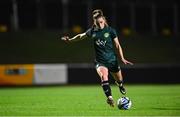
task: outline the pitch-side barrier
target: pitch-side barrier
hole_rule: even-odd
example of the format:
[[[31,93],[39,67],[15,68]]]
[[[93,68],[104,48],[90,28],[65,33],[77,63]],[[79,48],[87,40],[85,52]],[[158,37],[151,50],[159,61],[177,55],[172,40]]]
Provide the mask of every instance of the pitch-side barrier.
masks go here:
[[[98,84],[100,83],[100,79],[97,74],[93,64],[85,63],[81,63],[77,64],[12,64],[0,65],[0,84],[1,86],[8,85],[51,85],[72,84]],[[180,65],[172,64],[136,64],[132,66],[128,65],[121,65],[121,68],[124,79],[124,82],[129,83],[133,83],[140,84],[144,83],[155,84],[160,84],[164,83],[169,84],[173,83],[178,84],[180,83],[180,76],[178,72],[180,71]],[[109,75],[110,79],[110,82],[113,83],[114,81],[111,75]]]

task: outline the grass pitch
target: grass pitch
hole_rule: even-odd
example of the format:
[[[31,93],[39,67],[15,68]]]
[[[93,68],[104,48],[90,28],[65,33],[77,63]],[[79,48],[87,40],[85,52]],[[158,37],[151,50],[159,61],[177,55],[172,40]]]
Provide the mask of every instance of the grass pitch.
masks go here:
[[[131,98],[133,104],[131,110],[120,110],[116,107],[113,108],[106,104],[106,99],[104,95],[100,86],[65,86],[43,87],[30,87],[8,88],[0,88],[0,116],[35,116],[33,115],[40,116],[131,116],[129,115],[138,116],[180,116],[180,85],[127,85],[126,88],[128,93],[125,95]],[[114,99],[116,100],[121,96],[117,87],[112,85],[112,91]]]

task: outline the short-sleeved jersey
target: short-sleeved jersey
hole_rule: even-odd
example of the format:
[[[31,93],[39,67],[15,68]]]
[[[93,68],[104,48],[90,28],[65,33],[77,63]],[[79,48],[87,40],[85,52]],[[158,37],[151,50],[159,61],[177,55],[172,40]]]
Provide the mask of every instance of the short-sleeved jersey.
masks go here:
[[[91,28],[86,31],[86,35],[91,38],[94,42],[95,53],[96,61],[102,63],[111,63],[112,61],[116,61],[117,59],[116,53],[114,47],[113,41],[117,36],[117,35],[116,31],[112,28],[108,26],[107,26],[102,29],[98,29],[94,27]]]

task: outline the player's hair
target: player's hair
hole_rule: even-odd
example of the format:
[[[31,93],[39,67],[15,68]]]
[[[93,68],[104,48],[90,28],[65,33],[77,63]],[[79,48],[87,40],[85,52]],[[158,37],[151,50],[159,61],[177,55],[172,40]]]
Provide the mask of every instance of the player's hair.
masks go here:
[[[93,16],[98,15],[102,15],[103,17],[103,13],[101,9],[97,9],[93,11],[92,14]]]
[[[103,16],[103,11],[101,9],[97,9],[92,12],[93,17],[92,15],[94,23],[94,24],[92,25],[97,26],[97,22],[96,24],[97,21],[96,20],[101,17],[105,20],[105,25],[108,26],[107,21],[104,15]]]

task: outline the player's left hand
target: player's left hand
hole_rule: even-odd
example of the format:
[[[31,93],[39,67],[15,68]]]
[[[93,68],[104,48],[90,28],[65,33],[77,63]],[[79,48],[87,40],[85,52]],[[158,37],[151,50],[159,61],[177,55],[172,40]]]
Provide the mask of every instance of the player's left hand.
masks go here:
[[[128,64],[133,65],[133,63],[125,59],[122,59],[122,61],[124,64]]]

